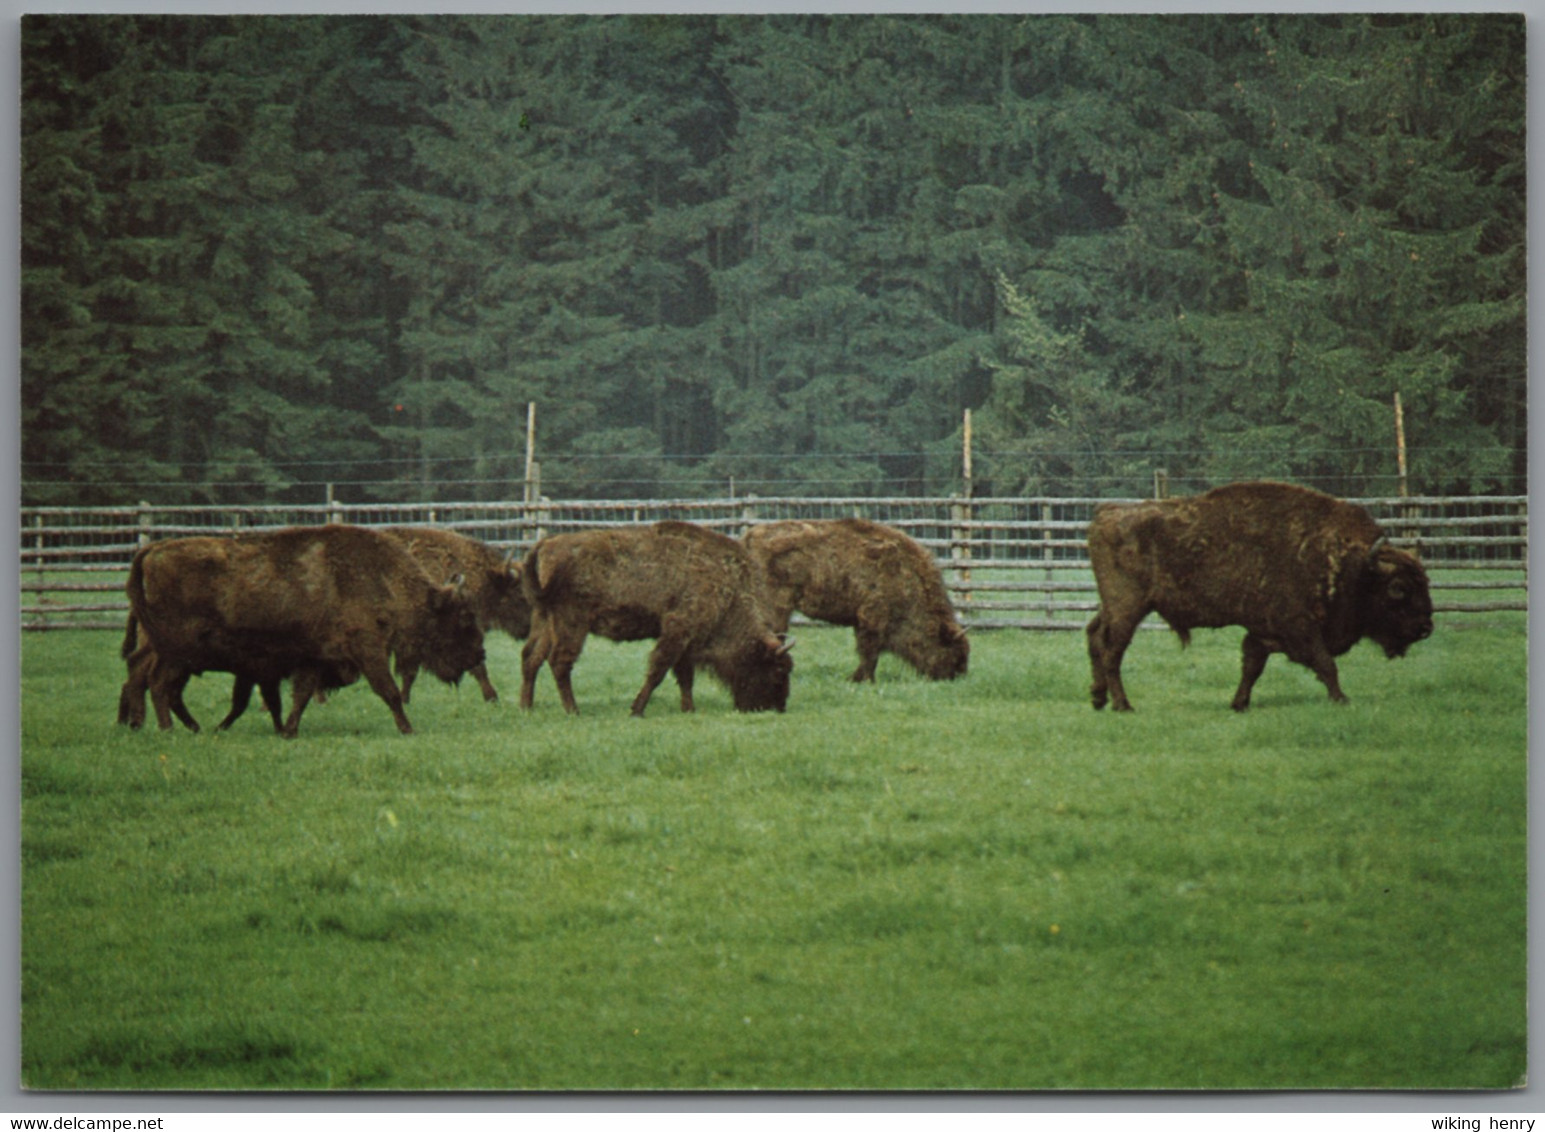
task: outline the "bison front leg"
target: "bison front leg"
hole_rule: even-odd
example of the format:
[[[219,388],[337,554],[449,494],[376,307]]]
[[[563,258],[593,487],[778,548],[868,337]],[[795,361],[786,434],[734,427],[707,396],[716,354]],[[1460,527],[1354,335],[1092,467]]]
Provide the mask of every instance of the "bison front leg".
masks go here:
[[[1270,655],[1274,650],[1254,634],[1247,633],[1242,644],[1241,680],[1230,707],[1235,711],[1240,712],[1247,710],[1249,706],[1253,687],[1263,672]]]
[[[681,710],[686,713],[694,712],[695,708],[693,696],[693,690],[695,675],[695,665],[691,660],[684,657],[672,670],[680,691]]]
[[[317,673],[307,670],[303,670],[295,674],[292,684],[292,712],[279,730],[280,735],[287,739],[294,739],[298,734],[298,727],[301,716],[312,698],[317,692],[320,685],[320,679]]]
[[[480,663],[469,670],[470,675],[475,679],[479,686],[485,702],[491,703],[499,701],[498,693],[491,682],[486,664]],[[406,688],[403,694],[406,700]]]
[[[1289,658],[1309,667],[1326,688],[1330,699],[1337,703],[1347,703],[1348,699],[1340,687],[1337,666],[1333,657],[1320,636],[1316,635],[1301,652],[1289,649]]]
[[[399,660],[397,675],[400,685],[402,700],[404,704],[410,702],[411,689],[416,679],[419,666],[414,662],[403,663]]]
[[[384,647],[376,654],[369,655],[360,667],[370,686],[389,708],[400,733],[406,735],[413,733],[413,729],[405,713],[402,694],[392,676]]]
[[[283,718],[280,685],[279,681],[264,681],[259,683],[259,690],[262,702],[272,721],[276,733],[283,733]]]

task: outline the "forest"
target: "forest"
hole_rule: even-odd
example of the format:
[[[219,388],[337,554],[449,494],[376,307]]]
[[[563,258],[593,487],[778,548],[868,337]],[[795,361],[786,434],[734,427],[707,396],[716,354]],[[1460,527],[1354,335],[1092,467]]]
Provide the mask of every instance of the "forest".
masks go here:
[[[21,496],[31,504],[321,502],[324,483],[344,502],[513,499],[523,491],[528,405],[535,405],[542,494],[571,498],[676,498],[734,493],[903,496],[962,492],[962,417],[972,411],[975,494],[1145,495],[1156,471],[1199,485],[1273,476],[1348,495],[1393,494],[1398,483],[1394,402],[1401,399],[1411,493],[1522,493],[1526,486],[1525,22],[1520,14],[280,16],[32,15],[22,20]]]

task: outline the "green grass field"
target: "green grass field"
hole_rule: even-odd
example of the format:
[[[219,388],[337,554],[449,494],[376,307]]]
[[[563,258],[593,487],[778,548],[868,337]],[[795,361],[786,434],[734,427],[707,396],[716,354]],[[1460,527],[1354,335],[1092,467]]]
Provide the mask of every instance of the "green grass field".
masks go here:
[[[1439,620],[1437,634],[1394,663],[1365,642],[1341,661],[1349,707],[1332,706],[1309,672],[1273,658],[1247,716],[1231,713],[1239,632],[1200,632],[1186,651],[1167,633],[1140,634],[1125,667],[1134,716],[1092,712],[1082,634],[981,633],[964,682],[929,685],[886,656],[877,687],[850,686],[852,635],[832,628],[800,631],[788,714],[738,716],[712,681],[700,679],[697,714],[681,716],[668,680],[641,721],[627,718],[649,646],[591,641],[574,674],[582,716],[565,718],[545,670],[532,714],[518,711],[518,645],[491,637],[490,666],[504,703],[421,679],[409,710],[418,734],[400,738],[385,707],[361,683],[308,710],[297,742],[280,741],[257,706],[229,734],[129,733],[113,723],[122,670],[116,633],[25,634],[22,643],[23,1085],[39,1089],[1111,1089],[1510,1088],[1525,1073],[1526,631],[1522,614]],[[189,706],[210,727],[223,715],[230,680],[213,674],[190,685]]]

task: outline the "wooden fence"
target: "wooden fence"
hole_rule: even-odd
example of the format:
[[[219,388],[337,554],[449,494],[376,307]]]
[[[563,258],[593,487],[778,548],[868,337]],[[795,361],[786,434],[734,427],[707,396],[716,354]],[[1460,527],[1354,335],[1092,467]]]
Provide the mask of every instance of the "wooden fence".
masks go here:
[[[897,527],[930,549],[938,559],[963,622],[972,628],[1081,629],[1097,605],[1084,537],[1094,508],[1102,500],[1055,498],[741,498],[704,501],[555,501],[490,503],[211,507],[22,508],[21,517],[21,627],[25,630],[76,628],[122,630],[127,606],[122,589],[129,561],[140,546],[157,539],[193,535],[223,535],[293,525],[345,522],[369,526],[430,525],[452,529],[500,547],[522,551],[547,533],[678,517],[737,536],[756,523],[785,518],[863,517]],[[1359,499],[1399,544],[1419,552],[1433,576],[1435,609],[1442,614],[1468,615],[1527,610],[1527,496]]]

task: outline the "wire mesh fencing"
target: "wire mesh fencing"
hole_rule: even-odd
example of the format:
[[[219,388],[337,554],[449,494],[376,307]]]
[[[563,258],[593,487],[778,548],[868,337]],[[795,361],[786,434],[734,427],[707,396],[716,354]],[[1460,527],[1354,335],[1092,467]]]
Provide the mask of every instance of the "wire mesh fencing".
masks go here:
[[[131,559],[140,547],[156,540],[197,535],[229,536],[296,525],[431,526],[449,529],[519,555],[550,533],[673,519],[691,521],[737,538],[753,525],[780,519],[865,518],[899,529],[928,549],[939,564],[963,623],[974,629],[1081,630],[1098,604],[1086,546],[1086,532],[1095,507],[1108,500],[1089,498],[744,497],[707,500],[576,501],[554,500],[440,504],[338,504],[223,507],[143,505],[105,508],[38,507],[21,510],[21,628],[26,629],[123,629],[127,606],[123,585]],[[1527,611],[1528,517],[1526,496],[1358,498],[1394,541],[1422,556],[1433,579],[1435,610],[1452,616]]]

